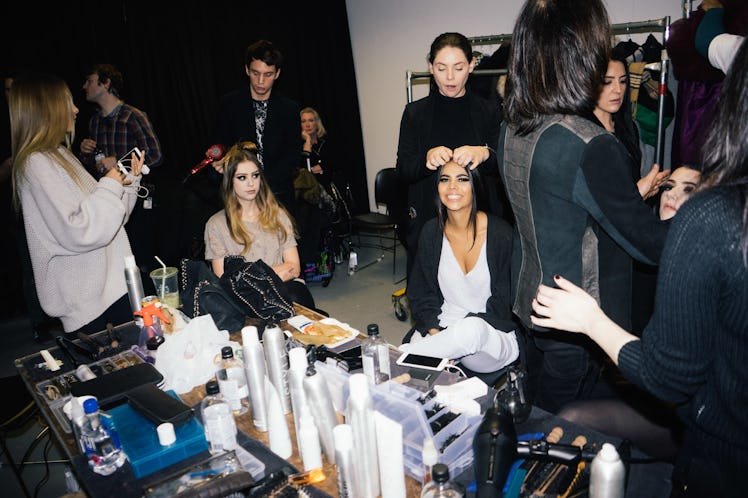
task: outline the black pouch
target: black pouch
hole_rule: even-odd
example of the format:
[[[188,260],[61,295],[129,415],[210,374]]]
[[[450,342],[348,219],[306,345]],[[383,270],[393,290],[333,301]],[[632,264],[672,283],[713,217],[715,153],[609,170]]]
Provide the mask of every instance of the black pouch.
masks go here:
[[[191,318],[202,315],[210,314],[218,329],[233,332],[241,329],[244,324],[245,312],[234,299],[219,283],[219,279],[205,261],[182,259],[181,264],[181,274],[180,297],[183,304],[183,312]]]
[[[277,323],[294,315],[294,306],[284,283],[271,267],[261,260],[246,262],[242,256],[229,256],[224,258],[224,273],[220,279],[220,283],[224,290],[233,297],[236,303],[240,305],[246,315],[264,320],[270,323]]]
[[[99,406],[106,409],[117,404],[124,399],[126,392],[142,385],[149,384],[155,385],[163,381],[163,376],[153,365],[146,363],[141,363],[126,368],[120,369],[84,382],[78,382],[71,385],[71,395],[76,396],[91,395],[97,398]]]
[[[162,390],[152,384],[146,384],[130,390],[125,395],[130,406],[156,425],[164,423],[172,423],[175,427],[187,422],[195,416],[194,410],[177,398]]]

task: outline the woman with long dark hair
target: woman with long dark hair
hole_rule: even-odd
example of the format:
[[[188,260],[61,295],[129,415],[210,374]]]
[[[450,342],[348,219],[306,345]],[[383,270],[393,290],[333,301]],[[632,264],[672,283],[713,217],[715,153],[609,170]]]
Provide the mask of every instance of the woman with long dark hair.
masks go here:
[[[509,306],[509,269],[511,249],[511,229],[507,222],[477,209],[478,187],[477,173],[450,161],[437,170],[437,203],[438,217],[428,221],[421,232],[418,252],[407,290],[410,307],[415,321],[415,330],[408,344],[401,345],[400,349],[406,352],[449,359],[460,359],[462,364],[476,372],[493,372],[514,361],[520,355]]]
[[[520,13],[513,32],[505,101],[505,125],[501,134],[499,167],[515,217],[515,237],[513,261],[513,310],[528,328],[534,328],[529,319],[531,303],[540,283],[551,284],[553,274],[563,273],[593,293],[607,312],[617,321],[628,326],[631,316],[631,286],[632,258],[653,265],[659,260],[667,229],[643,201],[631,178],[631,159],[620,141],[606,131],[591,117],[610,58],[610,27],[606,10],[601,0],[528,0]],[[544,409],[555,412],[567,402],[589,396],[597,379],[600,361],[592,344],[580,337],[549,330],[537,330],[532,339],[542,354],[539,363],[527,366],[538,373],[535,402]]]
[[[677,404],[679,414],[686,424],[686,434],[673,473],[673,496],[741,496],[745,494],[743,480],[748,464],[748,368],[745,361],[748,350],[748,170],[748,124],[744,118],[748,113],[748,45],[743,42],[723,84],[714,127],[709,131],[703,167],[702,191],[687,201],[679,210],[667,239],[659,272],[655,312],[641,338],[631,335],[609,318],[590,295],[558,274],[552,279],[558,288],[541,285],[533,304],[532,322],[541,326],[582,333],[596,342],[618,366],[625,376],[660,399]]]

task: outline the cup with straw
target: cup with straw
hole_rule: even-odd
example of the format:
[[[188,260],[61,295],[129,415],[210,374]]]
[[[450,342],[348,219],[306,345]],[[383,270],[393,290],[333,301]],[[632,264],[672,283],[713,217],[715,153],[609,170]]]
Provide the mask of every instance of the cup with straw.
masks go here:
[[[178,270],[174,267],[169,267],[157,256],[154,257],[161,266],[161,268],[151,271],[150,276],[156,289],[158,297],[162,303],[177,309],[180,305],[177,280]]]

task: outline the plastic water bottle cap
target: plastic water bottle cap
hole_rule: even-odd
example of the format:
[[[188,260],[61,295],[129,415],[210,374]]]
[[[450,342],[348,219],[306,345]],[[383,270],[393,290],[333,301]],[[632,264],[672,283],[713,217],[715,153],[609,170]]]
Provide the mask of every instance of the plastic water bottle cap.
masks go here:
[[[93,413],[97,412],[99,408],[98,403],[96,398],[89,398],[84,401],[83,406],[84,411],[86,414]]]

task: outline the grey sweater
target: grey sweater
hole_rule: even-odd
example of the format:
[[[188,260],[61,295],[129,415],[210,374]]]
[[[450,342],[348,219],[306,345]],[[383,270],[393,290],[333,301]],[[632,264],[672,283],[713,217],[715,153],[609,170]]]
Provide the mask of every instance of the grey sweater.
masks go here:
[[[127,292],[124,274],[124,257],[132,253],[123,225],[133,208],[136,198],[134,189],[124,187],[115,180],[104,177],[97,182],[83,167],[71,152],[63,147],[59,150],[74,164],[83,185],[79,186],[52,156],[44,153],[35,153],[29,156],[20,186],[23,217],[38,297],[44,311],[51,316],[60,318],[65,331],[74,331],[101,315],[107,308]],[[134,186],[140,184],[140,177],[130,178]]]

